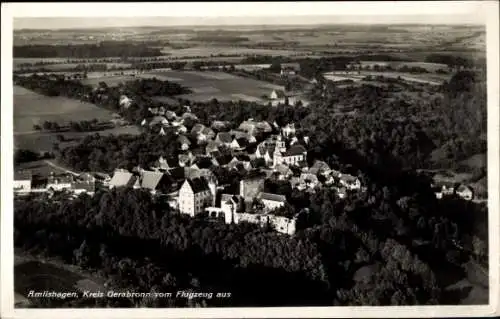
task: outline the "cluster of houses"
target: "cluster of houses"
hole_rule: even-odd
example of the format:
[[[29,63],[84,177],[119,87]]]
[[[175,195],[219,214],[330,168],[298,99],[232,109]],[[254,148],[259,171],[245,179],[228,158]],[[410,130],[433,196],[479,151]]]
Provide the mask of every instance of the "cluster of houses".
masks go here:
[[[60,174],[56,174],[52,172],[46,177],[35,175],[29,171],[23,170],[25,171],[14,171],[14,193],[22,195],[32,193],[64,191],[68,191],[73,193],[76,196],[82,193],[93,195],[96,189],[96,185],[100,182],[106,183],[110,179],[103,174],[92,174],[86,173],[78,175],[78,176],[66,173]]]
[[[457,183],[438,180],[435,180],[431,186],[435,189],[435,194],[436,198],[441,199],[446,196],[456,195],[460,197],[465,200],[470,200],[474,199],[474,190],[470,186],[463,184],[457,184]]]
[[[243,221],[263,225],[270,225],[277,231],[291,235],[295,232],[297,215],[290,216],[284,208],[287,204],[287,197],[282,195],[266,192],[264,188],[266,180],[288,182],[293,189],[312,193],[323,187],[335,188],[340,199],[344,197],[350,192],[361,190],[361,182],[357,177],[339,172],[329,167],[327,163],[317,160],[308,166],[307,152],[308,136],[301,136],[293,123],[281,127],[274,123],[250,119],[243,122],[233,130],[224,122],[214,121],[210,127],[197,123],[189,130],[177,130],[179,154],[176,158],[168,155],[160,156],[155,163],[146,169],[138,167],[132,170],[116,169],[111,177],[100,177],[99,184],[109,188],[124,187],[146,189],[154,195],[164,199],[174,211],[194,217],[201,214],[210,218],[219,218],[227,223],[239,223]],[[95,191],[96,176],[84,174],[77,177],[69,176],[63,177],[52,175],[43,186],[34,187],[30,176],[24,177],[16,176],[15,192],[24,193],[39,190],[66,190],[77,194],[83,192],[91,194]],[[179,128],[182,124],[182,119],[192,115],[187,111],[181,118],[166,110],[150,110],[157,113],[147,125],[160,127],[159,135],[165,134],[164,127]],[[239,190],[228,191],[227,185],[219,185],[217,173],[219,167],[245,173],[239,183]],[[155,117],[163,117],[167,121],[159,120]]]
[[[331,169],[325,162],[315,161],[309,168],[307,164],[307,146],[309,142],[307,136],[299,138],[293,122],[283,127],[263,121],[256,121],[250,119],[243,122],[235,129],[229,129],[227,123],[216,121],[209,127],[199,123],[194,125],[190,131],[178,132],[178,146],[180,153],[176,158],[166,155],[161,157],[148,169],[137,168],[131,172],[117,168],[109,182],[109,187],[128,187],[148,189],[151,193],[165,197],[171,207],[179,212],[193,217],[201,214],[205,216],[222,219],[227,223],[251,222],[263,225],[272,225],[277,231],[289,234],[295,233],[296,216],[282,216],[278,211],[287,204],[286,196],[264,192],[264,184],[267,179],[289,182],[294,189],[307,192],[313,192],[322,187],[331,187],[336,189],[339,197],[343,199],[349,191],[361,190],[361,182],[357,177]],[[255,177],[241,179],[238,194],[224,193],[225,185],[219,185],[213,168],[221,167],[231,170],[257,172]],[[164,133],[165,121],[157,121],[154,125],[160,125],[160,135]],[[179,118],[170,113],[169,126]],[[254,209],[256,200],[261,205],[258,210]]]

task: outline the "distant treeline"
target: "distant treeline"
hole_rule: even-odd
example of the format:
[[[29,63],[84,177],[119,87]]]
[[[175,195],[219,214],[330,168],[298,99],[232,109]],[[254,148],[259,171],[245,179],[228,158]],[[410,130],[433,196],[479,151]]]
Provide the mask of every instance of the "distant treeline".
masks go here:
[[[475,62],[471,59],[459,56],[450,55],[434,54],[430,54],[432,55],[428,55],[425,59],[425,62],[445,64],[449,66],[456,66],[473,67]]]
[[[90,58],[113,57],[142,57],[161,56],[163,54],[159,48],[153,48],[147,43],[117,42],[101,42],[98,44],[83,44],[61,45],[36,45],[14,46],[13,53],[13,58]]]
[[[208,35],[200,35],[189,39],[191,41],[213,42],[231,43],[244,42],[251,40],[248,37],[232,36]]]

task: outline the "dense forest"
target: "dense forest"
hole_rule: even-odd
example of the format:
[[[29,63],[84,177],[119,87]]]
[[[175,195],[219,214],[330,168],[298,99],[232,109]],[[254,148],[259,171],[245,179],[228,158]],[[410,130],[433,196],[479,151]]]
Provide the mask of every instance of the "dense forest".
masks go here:
[[[108,41],[97,44],[80,44],[58,45],[32,45],[14,46],[13,53],[13,58],[92,58],[115,57],[150,57],[163,55],[160,49],[151,47],[148,43],[137,43],[116,41]]]
[[[487,259],[486,208],[454,197],[438,201],[425,183],[412,175],[402,175],[398,184],[382,187],[367,178],[368,192],[350,196],[346,201],[339,201],[332,191],[326,189],[302,199],[294,199],[310,207],[303,217],[297,235],[293,238],[247,224],[229,225],[213,223],[172,214],[166,204],[144,191],[129,189],[100,190],[94,197],[83,195],[72,201],[32,197],[17,200],[15,206],[15,245],[31,253],[47,254],[98,272],[108,278],[112,285],[139,291],[169,291],[180,288],[208,291],[227,291],[233,293],[230,300],[200,300],[194,305],[159,299],[148,306],[271,306],[302,305],[411,305],[457,302],[456,296],[449,294],[442,289],[464,276],[461,264],[472,258],[481,263]],[[145,305],[145,300],[136,300],[129,303]]]

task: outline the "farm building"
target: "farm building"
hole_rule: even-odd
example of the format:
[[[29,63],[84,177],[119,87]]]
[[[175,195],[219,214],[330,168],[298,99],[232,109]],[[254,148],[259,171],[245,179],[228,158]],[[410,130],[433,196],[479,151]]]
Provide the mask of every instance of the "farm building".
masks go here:
[[[456,193],[457,195],[466,200],[472,200],[473,198],[474,193],[472,188],[463,184],[458,187],[457,186]]]
[[[283,195],[281,195],[276,194],[261,192],[258,197],[262,202],[264,205],[264,210],[269,212],[277,208],[283,207],[285,205],[286,201],[286,197]]]
[[[280,74],[283,76],[295,75],[299,73],[300,71],[300,64],[298,63],[282,63],[281,65],[281,69]]]
[[[116,169],[109,183],[109,187],[111,188],[118,187],[130,187],[134,185],[136,181],[137,177],[135,176],[130,172],[126,170],[120,169]]]
[[[15,171],[14,174],[14,182],[13,189],[14,187],[14,192],[26,193],[31,191],[32,181],[32,175],[30,172],[24,171]]]

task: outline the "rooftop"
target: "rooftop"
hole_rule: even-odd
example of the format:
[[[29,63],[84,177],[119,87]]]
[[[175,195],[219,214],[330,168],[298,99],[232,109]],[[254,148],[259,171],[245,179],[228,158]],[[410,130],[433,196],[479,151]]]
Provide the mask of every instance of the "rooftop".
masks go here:
[[[284,195],[280,195],[276,194],[262,192],[261,194],[260,192],[259,198],[263,200],[266,200],[278,202],[286,202],[286,198]]]
[[[295,144],[282,155],[286,156],[290,156],[301,155],[307,152],[307,150],[301,145]]]
[[[187,182],[190,186],[194,193],[198,193],[209,190],[209,187],[207,181],[203,178],[194,178],[192,179],[188,179],[186,180]]]

